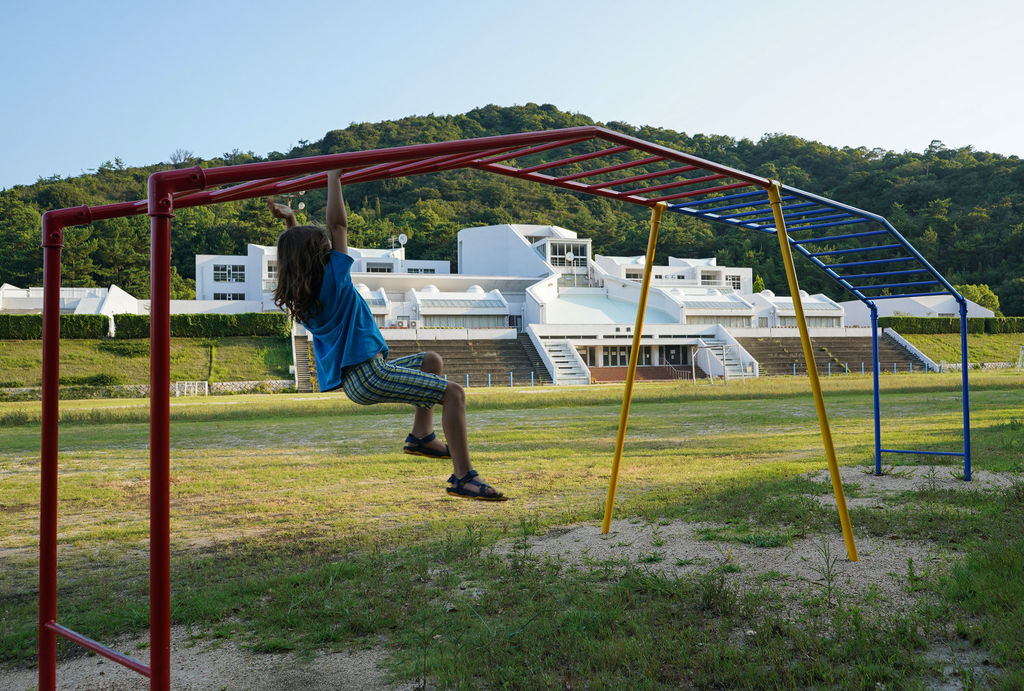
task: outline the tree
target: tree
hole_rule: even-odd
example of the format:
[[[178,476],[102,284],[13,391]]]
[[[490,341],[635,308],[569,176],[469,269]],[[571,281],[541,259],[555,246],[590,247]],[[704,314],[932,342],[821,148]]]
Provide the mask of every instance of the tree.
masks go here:
[[[177,268],[172,266],[170,280],[170,299],[175,300],[192,300],[196,299],[195,280],[190,278],[184,278],[178,273]]]
[[[28,287],[41,284],[42,274],[42,257],[40,228],[41,220],[38,210],[32,205],[22,202],[15,190],[0,191],[0,245],[3,249],[0,253],[0,284],[7,283],[21,287]]]
[[[1024,316],[1024,278],[1019,277],[1008,281],[1001,286],[999,293],[1001,303],[1004,313],[1008,316]]]
[[[756,275],[754,279],[752,289],[754,293],[758,293],[765,290],[765,285],[763,280],[760,275]]]
[[[985,284],[977,285],[965,284],[963,285],[955,285],[954,288],[967,299],[995,312],[997,316],[1001,316],[999,309],[999,297]]]
[[[178,148],[171,152],[169,160],[173,167],[179,168],[191,162],[193,158],[193,152],[189,150],[181,148]]]

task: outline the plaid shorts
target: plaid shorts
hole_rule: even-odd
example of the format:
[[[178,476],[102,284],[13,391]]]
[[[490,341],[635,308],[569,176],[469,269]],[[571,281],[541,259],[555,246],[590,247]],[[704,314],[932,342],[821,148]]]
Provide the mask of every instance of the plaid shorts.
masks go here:
[[[408,403],[421,408],[432,408],[443,397],[448,383],[443,377],[420,370],[425,354],[419,353],[389,361],[376,357],[354,366],[347,367],[342,377],[342,386],[349,399],[358,404],[365,405],[386,402]]]

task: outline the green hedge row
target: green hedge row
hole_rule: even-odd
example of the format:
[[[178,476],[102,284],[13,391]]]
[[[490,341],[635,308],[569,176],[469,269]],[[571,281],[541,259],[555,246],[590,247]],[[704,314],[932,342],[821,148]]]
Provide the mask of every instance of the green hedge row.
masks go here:
[[[902,335],[917,334],[943,334],[960,332],[960,320],[957,316],[953,318],[943,317],[934,318],[928,317],[891,316],[879,318],[879,328],[892,328]],[[969,334],[981,334],[1024,333],[1024,317],[995,317],[991,318],[967,318],[967,330]]]
[[[108,333],[109,319],[103,315],[85,315],[63,314],[60,318],[60,335],[62,339],[98,339],[106,337]],[[0,314],[0,340],[37,340],[42,338],[42,332],[43,318],[41,314]]]
[[[991,334],[1012,333],[1024,333],[1024,317],[994,317],[985,319],[985,328],[986,332]]]
[[[171,336],[193,338],[247,336],[274,337],[288,337],[291,327],[290,321],[284,313],[267,313],[219,314],[189,314],[171,315]],[[60,315],[60,335],[62,339],[100,339],[108,336],[109,318],[103,315],[67,315]],[[0,340],[37,340],[42,338],[42,314],[0,314]],[[115,316],[116,338],[121,339],[140,339],[150,337],[150,315],[135,315],[123,314]]]
[[[292,325],[284,313],[274,312],[269,313],[218,314],[179,314],[170,316],[171,335],[175,337],[186,337],[195,338],[249,336],[274,337],[288,337]],[[133,339],[148,338],[150,334],[150,315],[116,315],[115,320],[115,337],[119,339]]]

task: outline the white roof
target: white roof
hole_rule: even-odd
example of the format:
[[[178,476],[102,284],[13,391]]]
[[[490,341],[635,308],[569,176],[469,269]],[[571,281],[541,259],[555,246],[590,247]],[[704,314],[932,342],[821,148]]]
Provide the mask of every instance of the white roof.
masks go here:
[[[635,324],[637,304],[618,300],[603,295],[563,294],[544,303],[545,307],[545,323],[552,324]],[[644,324],[679,324],[678,319],[673,318],[664,311],[648,307],[645,313]]]

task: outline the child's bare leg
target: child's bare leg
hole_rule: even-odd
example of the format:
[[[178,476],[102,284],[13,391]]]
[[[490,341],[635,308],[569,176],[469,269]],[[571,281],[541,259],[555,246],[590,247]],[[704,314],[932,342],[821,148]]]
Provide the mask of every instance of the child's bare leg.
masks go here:
[[[433,423],[433,409],[415,407],[413,427],[412,432],[413,436],[420,438],[426,437],[434,430]],[[421,371],[432,373],[439,376],[443,374],[443,360],[437,353],[427,352],[420,367]],[[423,446],[440,452],[445,452],[445,444],[438,439],[434,439]]]
[[[465,407],[465,392],[461,386],[450,381],[440,403],[443,407],[442,416],[442,425],[452,458],[454,475],[458,478],[462,478],[473,469],[469,456],[468,441]],[[484,491],[484,495],[495,496],[501,494],[492,488],[488,486]],[[476,485],[464,485],[473,492]]]

